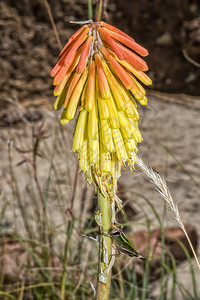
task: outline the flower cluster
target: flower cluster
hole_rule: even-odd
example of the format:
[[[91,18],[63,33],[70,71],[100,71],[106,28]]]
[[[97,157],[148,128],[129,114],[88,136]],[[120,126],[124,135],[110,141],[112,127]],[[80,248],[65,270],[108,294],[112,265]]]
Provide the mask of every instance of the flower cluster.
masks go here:
[[[83,25],[78,31],[74,33],[59,55],[60,60],[52,70],[51,74],[54,78],[54,94],[57,98],[54,104],[54,109],[60,109],[65,106],[60,120],[63,125],[68,123],[75,115],[78,107],[80,107],[79,114],[74,135],[73,146],[73,151],[78,153],[79,161],[79,169],[85,172],[89,181],[93,181],[101,187],[103,182],[110,182],[115,183],[121,174],[121,167],[127,163],[132,167],[136,160],[135,153],[137,150],[137,143],[141,142],[142,138],[138,126],[139,115],[136,100],[142,105],[147,105],[147,100],[144,89],[137,79],[146,85],[151,85],[151,79],[143,72],[148,70],[147,63],[139,56],[144,56],[148,55],[148,51],[137,43],[130,37],[120,30],[102,21],[98,22],[91,21],[87,24]]]

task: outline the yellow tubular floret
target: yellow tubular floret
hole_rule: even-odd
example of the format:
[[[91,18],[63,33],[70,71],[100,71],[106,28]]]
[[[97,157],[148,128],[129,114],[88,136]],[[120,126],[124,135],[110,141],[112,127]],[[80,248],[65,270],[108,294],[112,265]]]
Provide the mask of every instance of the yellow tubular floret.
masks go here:
[[[129,101],[129,99],[137,110],[137,104],[135,100],[134,99],[132,94],[129,94],[129,98],[128,102]]]
[[[117,108],[116,108],[114,100],[112,96],[112,94],[110,94],[110,98],[107,102],[107,105],[108,107],[110,120],[111,128],[115,129],[119,129],[120,128],[120,124],[119,121]]]
[[[100,123],[101,124],[100,131],[100,143],[101,143],[103,147],[106,152],[113,152],[114,150],[114,145],[112,135],[112,131],[109,125],[109,121],[107,120],[101,120]]]
[[[118,179],[121,175],[121,163],[118,159],[116,153],[113,153],[112,155],[112,159],[111,172],[112,176],[114,180],[114,181]]]
[[[136,151],[137,153],[137,143],[135,139],[133,138],[129,140],[125,140],[125,145],[127,152],[129,152]]]
[[[128,158],[126,150],[123,139],[121,133],[119,129],[112,129],[112,134],[115,147],[116,153],[116,154],[118,158],[121,162],[125,162]]]
[[[148,100],[146,96],[143,96],[143,98],[137,101],[142,105],[147,105],[148,104]]]
[[[134,137],[137,142],[141,142],[142,140],[142,138],[141,133],[138,126],[138,122],[134,120],[131,118],[129,118],[130,124],[131,122],[132,133]]]
[[[67,111],[64,109],[61,116],[60,121],[62,125],[64,125],[68,124],[70,120],[67,118]]]
[[[132,93],[136,100],[138,100],[138,101],[143,98],[144,95],[140,92],[142,91],[138,91],[133,88],[134,89],[130,89],[131,93]]]
[[[54,90],[54,96],[58,96],[61,95],[66,86],[68,82],[68,80],[71,75],[71,73],[67,73],[61,83],[59,85],[58,84]]]
[[[140,83],[136,80],[134,76],[130,74],[131,75],[129,75],[134,82],[137,86],[143,95],[146,95],[146,91],[145,90]]]
[[[66,85],[62,92],[56,99],[53,105],[54,109],[54,110],[58,110],[61,109],[62,105],[63,106],[65,99],[68,86]]]
[[[125,101],[125,104],[123,108],[122,108],[125,112],[126,108],[126,104],[130,101],[130,98],[132,102],[135,107],[137,108],[137,105],[135,101],[129,91],[127,90],[122,86],[120,86],[120,89],[122,94]]]
[[[95,139],[97,140],[88,140],[88,161],[89,165],[94,165],[94,164],[99,162],[99,139]]]
[[[76,152],[79,152],[83,145],[84,140],[85,136],[86,125],[87,123],[87,117],[88,113],[84,108],[79,114],[79,115],[76,126],[73,142],[73,148],[72,150]]]
[[[125,112],[126,114],[129,118],[133,118],[134,120],[138,121],[140,116],[139,117],[139,113],[137,109],[133,103],[132,100],[128,99],[126,103],[126,108]]]
[[[124,112],[123,111],[119,111],[118,113],[120,124],[120,129],[123,133],[123,136],[127,139],[129,139],[133,137],[132,132],[131,125],[128,118]]]
[[[106,152],[103,147],[103,145],[100,145],[100,165],[101,173],[110,173],[111,171],[111,156],[110,152]]]
[[[78,156],[79,158],[79,171],[81,171],[85,172],[89,171],[89,168],[87,156],[88,156],[87,151],[87,140],[85,139],[82,147],[80,151]]]
[[[100,120],[101,119],[107,120],[109,117],[109,112],[107,104],[107,100],[100,98],[98,98],[98,107]]]
[[[133,69],[131,72],[133,73],[134,77],[135,76],[143,83],[146,85],[152,85],[152,81],[145,73],[134,68]]]
[[[120,92],[123,98],[124,103],[122,107],[121,106],[120,110],[127,111],[129,109],[128,105],[133,105],[134,105],[136,109],[137,107],[137,105],[135,101],[131,95],[128,90],[127,90],[121,85],[119,80],[115,77],[115,78],[117,81],[119,85]],[[129,104],[129,103],[131,99],[131,102],[133,103]],[[133,115],[135,110],[133,108]]]
[[[88,138],[91,140],[96,140],[98,137],[98,114],[96,100],[95,103],[93,110],[88,113],[88,129],[87,127],[88,133]]]
[[[134,167],[134,163],[137,163],[136,155],[135,152],[129,152],[128,155],[128,163],[130,166],[131,164],[133,168]]]

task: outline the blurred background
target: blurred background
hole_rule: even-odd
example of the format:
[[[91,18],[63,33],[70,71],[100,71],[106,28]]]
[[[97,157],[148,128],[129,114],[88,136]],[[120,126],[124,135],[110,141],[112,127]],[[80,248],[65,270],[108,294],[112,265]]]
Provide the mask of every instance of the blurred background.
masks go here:
[[[92,287],[89,282],[96,285],[97,243],[82,237],[82,233],[95,236],[97,228],[93,218],[97,203],[94,187],[86,185],[84,175],[77,172],[77,157],[71,151],[75,120],[63,127],[59,124],[60,112],[53,112],[52,105],[54,101],[52,79],[49,74],[58,59],[59,49],[49,18],[46,7],[43,0],[1,0],[0,5],[0,152],[1,160],[0,177],[0,299],[90,299],[93,293]],[[145,58],[149,67],[148,75],[153,79],[153,85],[147,89],[149,105],[140,109],[140,124],[143,140],[139,148],[139,154],[145,162],[166,178],[174,199],[178,204],[181,216],[195,249],[199,253],[198,243],[200,232],[200,136],[199,132],[200,124],[200,4],[198,0],[151,0],[129,1],[107,0],[103,19],[124,31],[149,50],[149,56]],[[125,217],[119,215],[119,222],[124,224],[131,241],[141,253],[149,258],[146,264],[122,256],[117,258],[113,274],[111,299],[196,299],[200,299],[199,272],[185,237],[175,221],[172,213],[139,169],[133,175],[127,167],[119,181],[119,197],[124,201]],[[79,21],[88,19],[87,1],[55,0],[48,0],[58,31],[63,46],[79,26],[68,22],[72,20]],[[63,298],[63,281],[66,285],[66,294]]]

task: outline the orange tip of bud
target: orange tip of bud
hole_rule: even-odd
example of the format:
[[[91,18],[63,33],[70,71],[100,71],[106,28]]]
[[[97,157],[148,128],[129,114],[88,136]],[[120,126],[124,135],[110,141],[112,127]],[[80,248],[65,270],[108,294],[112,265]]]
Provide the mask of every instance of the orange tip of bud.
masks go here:
[[[127,89],[131,89],[133,86],[132,81],[127,72],[110,54],[103,45],[100,49],[101,51],[104,55],[114,70],[121,81]]]
[[[64,63],[64,56],[63,58],[58,61],[58,62],[54,67],[51,72],[51,76],[54,77],[58,72],[63,65]]]
[[[78,38],[75,42],[72,47],[67,54],[65,58],[64,64],[67,65],[65,66],[71,65],[72,62],[76,54],[76,51],[81,45],[84,41],[87,35],[87,34],[89,31],[90,30],[89,27],[86,27]]]
[[[148,54],[148,50],[138,44],[133,40],[122,35],[116,32],[110,30],[106,28],[105,29],[105,30],[108,34],[109,35],[120,42],[136,52],[142,56],[147,56]]]
[[[62,66],[54,78],[53,84],[56,85],[60,84],[64,78],[69,68],[69,65],[68,67],[64,66]]]
[[[116,54],[118,58],[122,60],[125,59],[125,55],[123,53],[120,49],[118,45],[115,41],[103,28],[99,27],[97,29],[100,34],[101,38],[105,41],[107,42],[107,43],[110,47]]]
[[[107,28],[127,38],[133,41],[135,40],[128,35],[119,29],[103,21],[101,21],[100,24],[102,27]]]
[[[147,66],[146,62],[137,55],[131,51],[127,48],[122,45],[123,44],[118,43],[119,46],[121,50],[123,50],[124,53],[126,57],[126,61],[131,64],[131,65],[137,69],[144,71],[147,71],[148,70],[148,66]]]
[[[66,53],[69,48],[71,48],[72,45],[77,39],[86,27],[88,27],[88,25],[83,25],[80,29],[75,32],[70,38],[67,43],[62,50],[59,55],[59,57],[61,57],[65,54],[63,53]]]

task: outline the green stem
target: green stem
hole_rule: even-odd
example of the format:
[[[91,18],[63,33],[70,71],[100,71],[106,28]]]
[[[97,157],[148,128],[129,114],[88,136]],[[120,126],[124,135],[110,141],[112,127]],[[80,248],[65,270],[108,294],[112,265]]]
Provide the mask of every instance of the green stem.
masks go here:
[[[99,256],[98,277],[97,295],[96,299],[99,300],[108,300],[109,298],[110,293],[111,277],[111,268],[108,274],[105,274],[106,269],[109,265],[110,258],[109,257],[112,253],[112,239],[109,237],[101,235],[100,237],[99,246]],[[103,233],[108,234],[110,230],[111,226],[111,205],[110,200],[109,198],[105,198],[100,191],[99,189],[98,192],[98,204],[101,215],[102,228],[100,228],[100,232],[102,230]]]
[[[88,0],[88,19],[91,20],[93,16],[92,5],[92,0]]]

